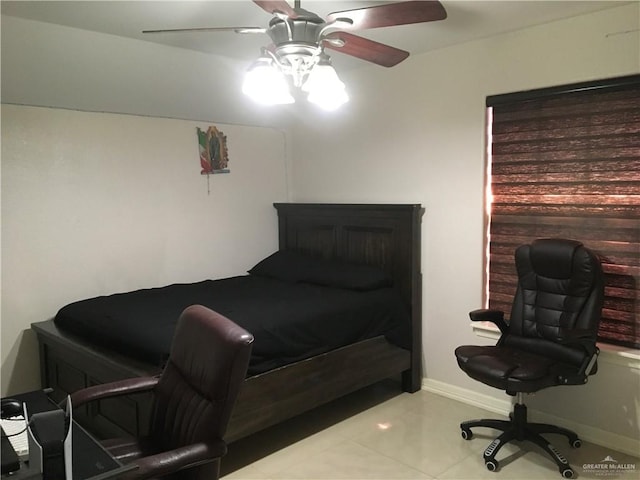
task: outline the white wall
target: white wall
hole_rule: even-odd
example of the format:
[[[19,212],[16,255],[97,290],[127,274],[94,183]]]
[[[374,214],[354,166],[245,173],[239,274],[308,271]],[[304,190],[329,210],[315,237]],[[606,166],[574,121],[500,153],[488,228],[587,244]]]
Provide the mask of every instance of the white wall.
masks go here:
[[[217,121],[230,124],[282,126],[288,118],[291,109],[264,109],[249,100],[239,89],[248,62],[200,52],[57,25],[2,15],[1,20],[2,102],[77,109],[82,110]]]
[[[594,13],[415,56],[390,70],[363,69],[345,78],[352,100],[346,110],[329,122],[310,121],[299,124],[293,133],[293,192],[295,201],[396,202],[420,202],[426,209],[423,224],[423,337],[426,385],[434,385],[472,397],[486,395],[499,401],[505,394],[467,378],[457,366],[453,352],[457,345],[490,341],[473,335],[467,312],[482,306],[485,138],[485,96],[640,72],[639,3]],[[597,379],[589,386],[543,391],[528,402],[533,407],[582,426],[591,437],[604,438],[609,432],[620,436],[618,445],[638,453],[640,389],[639,370],[607,363],[603,365]]]
[[[60,307],[74,300],[122,291],[242,274],[260,259],[277,249],[277,218],[272,202],[287,200],[285,135],[277,129],[114,114],[92,113],[58,109],[2,105],[2,396],[39,387],[37,344],[29,324],[51,318]],[[227,136],[230,174],[201,176],[196,129],[215,125]]]

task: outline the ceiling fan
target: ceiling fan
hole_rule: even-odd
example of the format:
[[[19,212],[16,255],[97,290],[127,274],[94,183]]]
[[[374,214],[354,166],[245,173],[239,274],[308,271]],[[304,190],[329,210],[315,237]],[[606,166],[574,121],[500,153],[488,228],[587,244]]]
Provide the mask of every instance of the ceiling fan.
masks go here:
[[[313,99],[333,97],[335,104],[339,96],[342,100],[340,104],[347,100],[344,86],[333,69],[324,48],[333,50],[386,67],[397,65],[409,56],[409,52],[356,35],[348,32],[353,31],[444,20],[447,16],[444,8],[438,0],[405,1],[329,13],[325,19],[300,7],[300,0],[295,0],[293,8],[285,0],[253,0],[254,3],[273,16],[267,27],[224,27],[148,30],[142,33],[167,33],[199,31],[232,31],[238,33],[267,33],[274,43],[262,49],[262,56],[249,68],[249,75],[253,71],[260,71],[260,77],[251,82],[247,76],[243,89],[248,95],[256,97],[247,90],[262,90],[258,95],[265,103],[290,103],[294,101],[286,86],[286,93],[282,88],[282,80],[275,80],[273,73],[291,78],[293,85],[309,93],[309,101],[319,103]],[[271,80],[278,82],[280,87],[269,84],[264,72],[270,72]],[[314,96],[314,92],[323,94]]]

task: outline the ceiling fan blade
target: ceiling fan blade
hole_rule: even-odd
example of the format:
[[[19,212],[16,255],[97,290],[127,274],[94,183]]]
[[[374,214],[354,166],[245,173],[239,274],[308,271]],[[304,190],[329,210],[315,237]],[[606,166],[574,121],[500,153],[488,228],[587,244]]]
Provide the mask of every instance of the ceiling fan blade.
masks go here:
[[[274,14],[278,12],[286,15],[287,17],[296,19],[298,16],[294,9],[284,0],[253,0],[256,5],[260,6],[264,10],[271,14]]]
[[[401,2],[330,13],[327,18],[327,24],[340,18],[346,18],[353,21],[352,25],[344,28],[349,29],[368,29],[398,25],[402,25],[442,20],[446,18],[447,14],[444,8],[438,0],[428,0],[424,1],[411,1]]]
[[[343,53],[386,67],[391,67],[403,61],[409,56],[409,52],[381,43],[345,32],[340,31],[328,34],[325,38],[324,47]],[[342,42],[343,46],[339,46]]]
[[[149,30],[145,30],[141,32],[145,34],[168,33],[197,32],[215,32],[232,31],[236,33],[265,33],[267,29],[259,27],[239,27],[202,27],[178,29],[169,29]]]

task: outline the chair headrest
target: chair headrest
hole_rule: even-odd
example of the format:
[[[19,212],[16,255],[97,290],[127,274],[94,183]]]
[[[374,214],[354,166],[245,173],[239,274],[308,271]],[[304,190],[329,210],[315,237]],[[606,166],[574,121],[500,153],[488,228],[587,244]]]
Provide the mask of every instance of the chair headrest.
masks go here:
[[[186,308],[180,316],[173,339],[170,360],[180,371],[186,381],[207,397],[216,396],[225,397],[229,378],[233,378],[234,370],[245,370],[240,374],[242,381],[246,373],[251,349],[254,338],[251,334],[227,318],[201,305],[193,305]]]
[[[563,239],[539,239],[532,242],[530,248],[530,258],[532,266],[537,274],[550,278],[561,279],[571,277],[574,264],[574,256],[577,249],[582,246],[581,242]]]

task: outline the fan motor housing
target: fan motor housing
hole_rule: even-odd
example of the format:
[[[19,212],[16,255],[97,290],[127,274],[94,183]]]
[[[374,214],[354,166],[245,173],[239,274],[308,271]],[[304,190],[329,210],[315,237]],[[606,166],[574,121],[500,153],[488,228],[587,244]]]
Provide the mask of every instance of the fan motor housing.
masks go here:
[[[276,46],[289,43],[306,44],[317,45],[319,33],[326,22],[318,17],[304,18],[300,18],[284,20],[276,17],[270,21],[268,33],[270,37]]]

